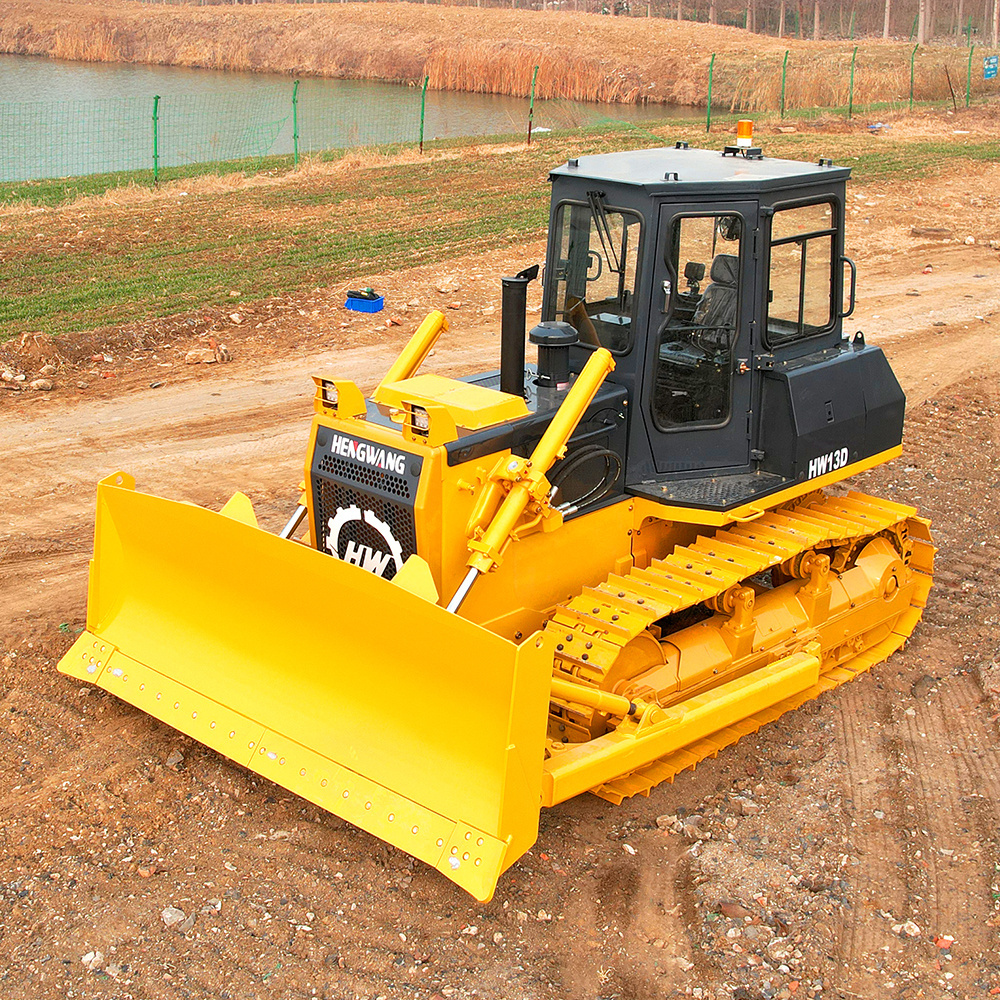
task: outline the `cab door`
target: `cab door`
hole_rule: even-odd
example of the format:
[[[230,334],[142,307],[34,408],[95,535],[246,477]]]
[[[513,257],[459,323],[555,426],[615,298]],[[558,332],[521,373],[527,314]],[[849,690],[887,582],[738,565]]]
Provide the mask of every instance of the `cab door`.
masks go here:
[[[757,208],[754,202],[727,203],[724,210],[699,204],[661,206],[658,220],[653,289],[642,393],[644,419],[656,474],[745,467],[750,463],[752,355],[758,294],[754,253],[757,238]]]

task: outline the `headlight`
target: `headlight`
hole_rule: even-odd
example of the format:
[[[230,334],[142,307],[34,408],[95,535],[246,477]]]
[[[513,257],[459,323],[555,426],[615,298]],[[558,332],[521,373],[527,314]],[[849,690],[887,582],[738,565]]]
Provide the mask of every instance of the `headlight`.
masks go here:
[[[411,408],[411,422],[413,430],[418,433],[425,435],[429,432],[429,415],[426,409],[419,406],[413,405]]]
[[[336,408],[338,401],[338,391],[336,385],[331,380],[321,379],[321,397],[324,406],[331,408]]]

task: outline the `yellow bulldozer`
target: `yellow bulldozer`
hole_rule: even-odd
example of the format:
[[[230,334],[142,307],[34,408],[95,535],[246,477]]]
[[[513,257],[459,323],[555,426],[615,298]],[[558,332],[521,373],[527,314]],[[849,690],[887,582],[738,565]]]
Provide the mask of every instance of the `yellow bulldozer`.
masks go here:
[[[930,589],[934,552],[928,523],[910,507],[843,489],[842,480],[900,455],[905,398],[881,350],[842,330],[855,298],[855,266],[844,254],[846,167],[771,159],[746,145],[711,151],[677,146],[579,157],[554,169],[540,322],[526,335],[526,295],[539,267],[503,279],[500,370],[454,379],[418,371],[448,321],[432,311],[369,398],[337,374],[317,376],[301,503],[280,535],[261,530],[248,497],[238,493],[218,512],[137,492],[132,476],[120,471],[99,483],[86,629],[59,664],[64,673],[99,686],[250,769],[436,868],[480,901],[491,898],[499,877],[536,841],[540,810],[587,791],[616,803],[653,788],[775,718],[885,660],[913,632]],[[537,347],[537,363],[526,363],[526,339]]]

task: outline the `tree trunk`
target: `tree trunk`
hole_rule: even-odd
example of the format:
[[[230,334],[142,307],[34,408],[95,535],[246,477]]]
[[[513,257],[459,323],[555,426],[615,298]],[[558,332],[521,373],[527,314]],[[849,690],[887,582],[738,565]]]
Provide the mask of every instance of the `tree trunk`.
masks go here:
[[[820,9],[819,0],[814,0],[813,25],[813,40],[819,40],[820,36]]]
[[[919,0],[918,11],[917,34],[917,44],[922,46],[925,42],[925,33],[926,27],[925,23],[926,15],[926,0]]]
[[[677,7],[677,20],[680,21],[682,20],[682,0],[678,0]]]
[[[717,13],[716,4],[715,0],[711,1],[709,7],[709,24],[717,24]]]
[[[785,30],[786,0],[780,0],[779,13],[778,36],[780,38],[784,36]]]
[[[993,0],[992,23],[992,45],[995,49],[998,45],[998,34],[1000,34],[1000,0]]]
[[[881,36],[885,39],[889,39],[890,17],[890,12],[891,0],[885,0],[884,7],[883,32]]]

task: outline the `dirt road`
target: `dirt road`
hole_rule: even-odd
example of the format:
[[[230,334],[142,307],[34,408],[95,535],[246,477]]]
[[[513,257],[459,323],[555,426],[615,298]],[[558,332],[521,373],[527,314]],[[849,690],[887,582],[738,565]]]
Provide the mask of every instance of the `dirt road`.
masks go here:
[[[453,262],[457,291],[439,292],[441,268],[374,277],[395,303],[414,302],[395,327],[344,318],[333,292],[317,292],[238,345],[231,365],[185,366],[183,337],[110,361],[65,363],[54,393],[4,393],[0,399],[1,708],[5,722],[0,733],[0,988],[10,997],[582,997],[976,997],[1000,993],[1000,742],[990,689],[1000,694],[1000,512],[1000,397],[993,360],[1000,313],[998,254],[979,243],[922,241],[909,235],[891,196],[872,187],[850,223],[862,282],[856,325],[884,346],[909,397],[905,457],[863,477],[859,487],[917,506],[934,521],[939,554],[937,581],[924,621],[907,648],[871,674],[788,716],[668,786],[617,808],[586,796],[544,813],[538,843],[502,880],[494,902],[480,906],[421,864],[202,748],[112,697],[68,682],[53,667],[83,620],[94,481],[119,467],[133,472],[144,490],[218,507],[237,488],[250,494],[266,527],[279,527],[296,499],[312,389],[308,373],[331,368],[370,386],[427,307],[462,301],[429,367],[449,374],[497,364],[498,273],[539,258],[539,245]],[[170,905],[195,918],[185,933],[165,927],[160,912]],[[37,344],[6,352],[24,364]],[[99,379],[106,365],[116,366],[117,379]]]

